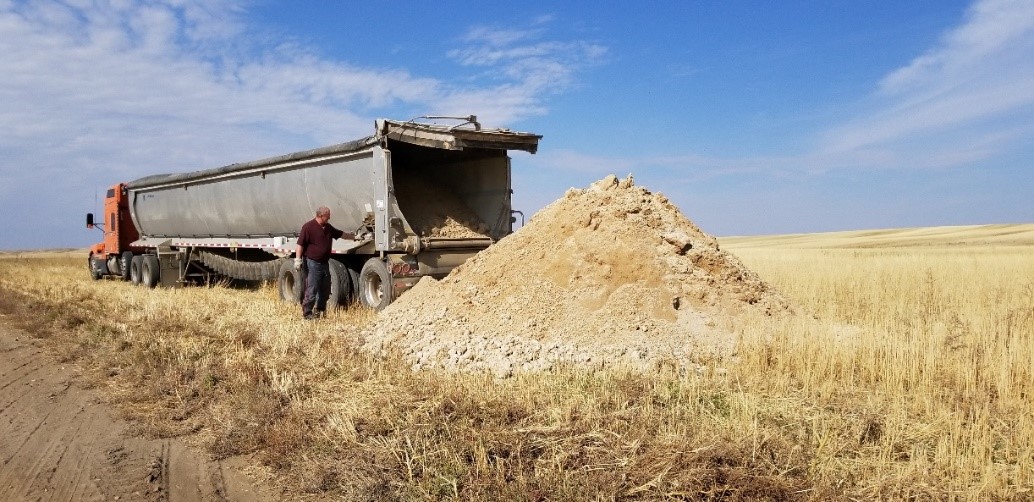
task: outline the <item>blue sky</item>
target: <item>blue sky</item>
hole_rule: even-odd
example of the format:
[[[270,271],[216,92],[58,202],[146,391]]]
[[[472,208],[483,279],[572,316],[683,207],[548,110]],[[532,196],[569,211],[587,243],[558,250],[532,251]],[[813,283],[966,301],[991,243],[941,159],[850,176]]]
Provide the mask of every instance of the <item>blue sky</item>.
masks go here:
[[[483,124],[544,134],[538,155],[513,153],[515,206],[530,215],[572,187],[583,187],[607,174],[634,175],[639,185],[667,194],[702,230],[721,236],[920,226],[1034,222],[1034,0],[877,2],[638,2],[616,7],[597,2],[528,3],[464,2],[415,3],[137,0],[0,1],[0,211],[8,217],[0,231],[0,249],[87,246],[101,235],[83,228],[84,213],[97,210],[106,186],[151,174],[197,170],[350,140],[371,134],[376,117],[404,119],[431,114],[477,114]]]

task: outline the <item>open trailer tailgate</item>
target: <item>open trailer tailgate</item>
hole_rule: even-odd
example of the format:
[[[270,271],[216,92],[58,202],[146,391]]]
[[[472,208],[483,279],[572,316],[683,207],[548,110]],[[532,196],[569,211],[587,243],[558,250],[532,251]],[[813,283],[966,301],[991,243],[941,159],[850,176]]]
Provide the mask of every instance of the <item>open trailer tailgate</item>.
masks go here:
[[[421,123],[410,121],[402,122],[383,119],[377,121],[377,135],[388,139],[428,147],[448,150],[479,149],[520,150],[532,153],[537,151],[538,142],[543,136],[529,133],[517,132],[506,129],[482,129],[475,116],[465,117],[465,122],[451,126]]]

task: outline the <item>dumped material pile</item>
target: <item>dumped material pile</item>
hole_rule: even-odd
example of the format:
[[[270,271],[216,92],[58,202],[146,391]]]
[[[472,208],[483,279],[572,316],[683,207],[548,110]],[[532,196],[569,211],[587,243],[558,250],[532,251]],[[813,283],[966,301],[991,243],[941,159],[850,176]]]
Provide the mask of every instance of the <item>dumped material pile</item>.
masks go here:
[[[410,174],[395,180],[397,198],[402,206],[401,210],[416,233],[426,237],[462,238],[488,238],[490,229],[463,200],[439,182],[430,181],[416,174]]]
[[[379,353],[399,349],[417,368],[434,367],[467,371],[490,371],[501,377],[518,372],[545,371],[559,364],[599,366],[615,364],[649,367],[665,360],[685,367],[702,357],[730,354],[734,348],[733,321],[749,309],[774,315],[791,311],[788,302],[680,213],[665,197],[635,186],[630,177],[622,181],[611,175],[583,190],[571,189],[561,198],[539,212],[526,226],[466,262],[441,281],[426,278],[382,312],[374,328],[365,336],[366,349]]]

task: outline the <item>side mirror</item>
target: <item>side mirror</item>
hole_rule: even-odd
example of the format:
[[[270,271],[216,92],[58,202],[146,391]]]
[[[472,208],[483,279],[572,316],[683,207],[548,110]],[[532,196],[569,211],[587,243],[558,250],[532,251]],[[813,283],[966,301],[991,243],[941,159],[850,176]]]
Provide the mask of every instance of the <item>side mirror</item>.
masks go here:
[[[94,228],[95,224],[94,221],[94,217],[93,213],[87,213],[86,216],[86,224],[87,228]]]

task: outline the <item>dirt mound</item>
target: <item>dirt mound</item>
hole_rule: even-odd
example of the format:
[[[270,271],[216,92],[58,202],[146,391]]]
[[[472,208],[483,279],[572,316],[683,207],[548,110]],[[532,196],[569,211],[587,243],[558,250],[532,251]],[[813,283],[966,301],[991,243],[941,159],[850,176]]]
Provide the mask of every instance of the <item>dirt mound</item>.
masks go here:
[[[466,262],[441,281],[426,278],[382,312],[364,343],[373,352],[399,350],[414,362],[414,368],[433,367],[472,371],[487,370],[504,377],[514,372],[547,370],[559,363],[590,365],[623,364],[652,366],[663,360],[686,366],[701,357],[731,354],[736,340],[731,330],[736,318],[751,308],[770,314],[791,312],[790,304],[735,257],[719,249],[717,241],[697,228],[665,197],[634,185],[631,176],[623,181],[611,175],[583,190],[573,189],[535,215],[526,226]]]

